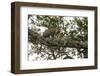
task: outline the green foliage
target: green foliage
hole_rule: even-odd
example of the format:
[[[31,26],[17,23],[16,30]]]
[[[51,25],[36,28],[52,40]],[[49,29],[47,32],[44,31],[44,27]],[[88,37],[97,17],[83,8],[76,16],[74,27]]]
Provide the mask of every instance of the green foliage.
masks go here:
[[[46,60],[54,60],[58,58],[65,59],[74,59],[74,56],[76,56],[76,52],[78,53],[77,55],[80,59],[83,54],[83,58],[88,58],[87,41],[88,41],[88,18],[86,17],[72,17],[56,16],[47,16],[39,15],[35,16],[31,15],[30,17],[30,14],[28,19],[32,19],[31,20],[32,27],[30,29],[29,27],[28,33],[28,37],[29,43],[30,41],[33,45],[37,46],[32,50],[37,49],[38,53],[36,52],[34,53],[36,53]],[[46,30],[41,33],[43,33],[42,35],[39,33],[37,32],[41,29],[37,29],[39,30],[37,31],[36,32],[37,28],[36,29],[32,26],[44,27],[48,28]],[[73,51],[73,56],[70,55],[69,52],[72,53]],[[71,51],[68,51],[69,50]]]

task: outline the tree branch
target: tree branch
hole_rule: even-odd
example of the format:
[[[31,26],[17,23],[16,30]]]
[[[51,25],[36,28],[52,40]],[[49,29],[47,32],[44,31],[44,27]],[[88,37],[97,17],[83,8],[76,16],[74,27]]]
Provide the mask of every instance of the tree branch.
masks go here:
[[[72,40],[74,41],[69,41],[58,39],[59,40],[52,38],[44,38],[44,37],[39,35],[38,33],[36,36],[36,32],[34,35],[34,33],[30,35],[31,37],[31,39],[29,39],[31,43],[32,41],[33,43],[32,39],[33,41],[35,37],[35,40],[44,45],[48,46],[52,47],[51,46],[64,47],[75,48],[79,48],[79,49],[83,48],[87,48],[88,44],[87,41],[82,42],[84,41],[76,41]],[[70,40],[69,38],[68,40]]]

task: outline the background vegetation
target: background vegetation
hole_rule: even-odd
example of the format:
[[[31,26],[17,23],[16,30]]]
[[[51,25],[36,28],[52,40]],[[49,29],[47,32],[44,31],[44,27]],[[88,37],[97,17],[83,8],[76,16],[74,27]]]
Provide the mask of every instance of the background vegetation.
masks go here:
[[[88,58],[88,18],[86,17],[73,17],[57,16],[52,16],[36,15],[28,15],[28,41],[29,45],[28,52],[28,57],[32,56],[33,58],[32,57],[33,62],[35,60],[52,60],[63,59],[61,60],[67,59],[71,59],[84,58]]]

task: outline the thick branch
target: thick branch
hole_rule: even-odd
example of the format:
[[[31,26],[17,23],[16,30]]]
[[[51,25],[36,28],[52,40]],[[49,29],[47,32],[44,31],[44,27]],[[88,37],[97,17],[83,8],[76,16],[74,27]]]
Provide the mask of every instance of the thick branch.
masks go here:
[[[29,36],[31,36],[31,39],[29,39],[30,42],[34,42],[32,40],[36,39],[35,40],[39,42],[37,43],[40,43],[44,45],[52,47],[51,46],[63,47],[76,48],[87,48],[88,44],[87,41],[82,42],[84,41],[69,41],[71,39],[68,39],[68,41],[64,40],[58,39],[59,40],[52,38],[44,38],[43,36],[39,36],[41,35],[34,33],[36,34],[33,33]]]

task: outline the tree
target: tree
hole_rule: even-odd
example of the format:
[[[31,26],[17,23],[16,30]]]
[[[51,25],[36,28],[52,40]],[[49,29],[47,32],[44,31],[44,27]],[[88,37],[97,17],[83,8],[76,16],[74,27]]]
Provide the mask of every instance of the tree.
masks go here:
[[[88,49],[87,51],[88,44],[87,46],[88,38],[88,19],[85,17],[72,17],[56,16],[52,16],[36,15],[29,15],[28,18],[29,23],[27,24],[29,25],[28,30],[28,39],[29,43],[33,44],[31,46],[31,50],[28,52],[31,52],[31,54],[35,54],[37,55],[34,60],[48,60],[65,59],[74,59],[75,57],[80,58],[88,58]],[[29,54],[30,56],[30,53]]]

